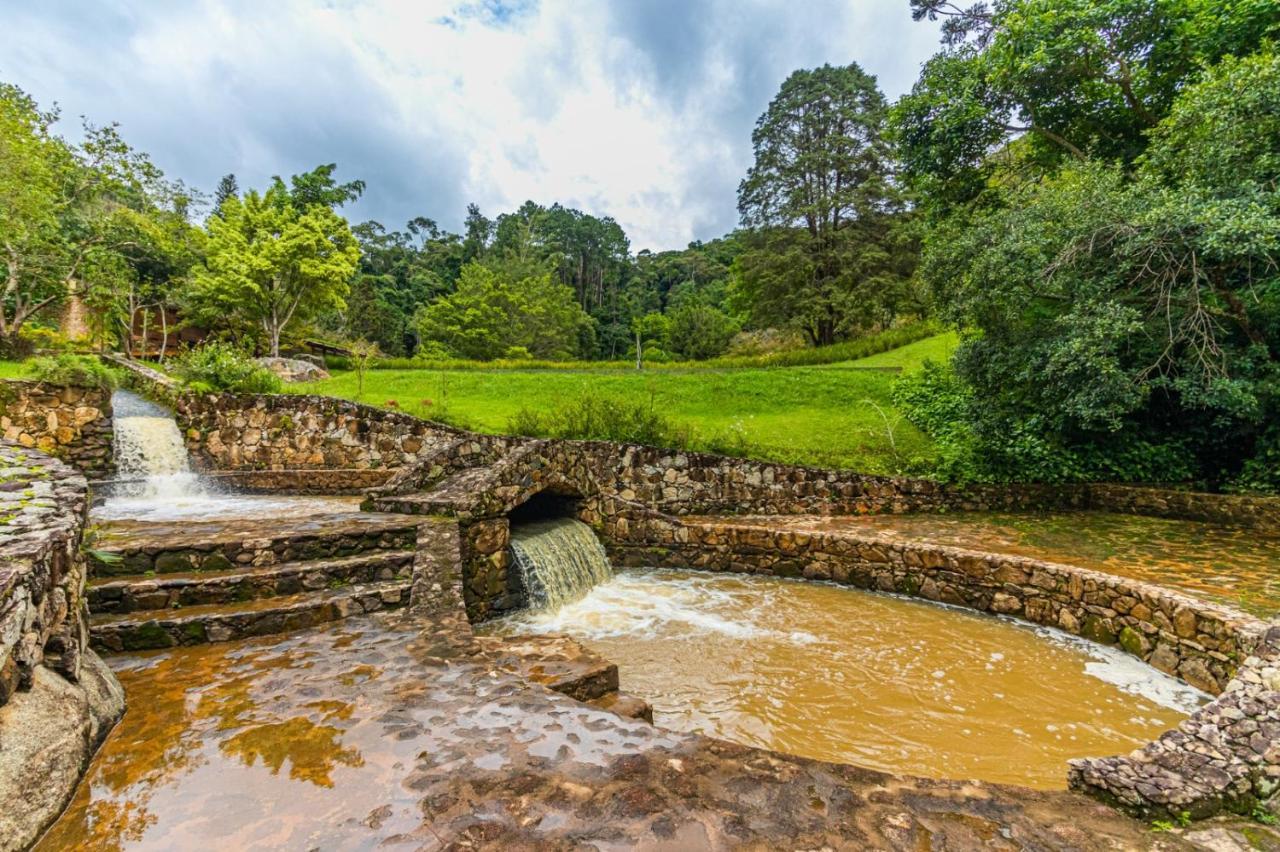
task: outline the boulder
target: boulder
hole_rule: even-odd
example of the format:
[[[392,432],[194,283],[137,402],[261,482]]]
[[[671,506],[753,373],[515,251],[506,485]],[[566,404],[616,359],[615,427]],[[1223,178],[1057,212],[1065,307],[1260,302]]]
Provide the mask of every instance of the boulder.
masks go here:
[[[124,711],[124,692],[116,678],[96,654],[86,649],[78,683],[72,683],[44,666],[36,667],[31,690],[17,693],[0,711],[0,802],[0,852],[27,849],[60,814],[74,792],[94,753]]]
[[[329,378],[330,374],[323,368],[306,360],[287,358],[278,358],[264,357],[256,359],[257,363],[269,369],[287,383],[316,381]]]

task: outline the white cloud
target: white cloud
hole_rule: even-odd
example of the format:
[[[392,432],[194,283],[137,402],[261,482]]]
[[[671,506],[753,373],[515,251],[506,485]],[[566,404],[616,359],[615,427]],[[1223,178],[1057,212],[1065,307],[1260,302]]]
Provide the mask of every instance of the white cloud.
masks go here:
[[[788,72],[798,67],[857,61],[878,77],[891,98],[906,90],[938,40],[933,26],[911,22],[905,0],[812,0],[616,0],[612,4],[558,0],[541,3],[367,0],[324,3],[209,0],[190,4],[120,5],[53,3],[6,10],[0,40],[0,76],[97,122],[119,120],[127,137],[172,174],[205,189],[230,170],[246,185],[260,185],[272,174],[297,172],[322,162],[338,161],[341,176],[365,178],[369,190],[351,215],[377,218],[393,228],[416,214],[458,228],[467,201],[476,201],[488,215],[513,209],[526,199],[562,203],[619,220],[635,247],[670,248],[719,235],[735,225],[735,186],[750,162],[750,127]]]

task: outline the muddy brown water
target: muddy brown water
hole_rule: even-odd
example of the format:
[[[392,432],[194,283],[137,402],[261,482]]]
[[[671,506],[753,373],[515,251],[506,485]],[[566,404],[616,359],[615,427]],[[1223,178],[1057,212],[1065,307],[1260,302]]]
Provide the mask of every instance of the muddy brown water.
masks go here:
[[[528,613],[485,626],[496,633],[566,632],[619,665],[622,688],[652,702],[657,724],[802,756],[924,776],[1014,783],[1044,789],[1063,788],[1068,758],[1126,753],[1178,723],[1207,697],[1123,654],[1058,632],[949,607],[826,584],[762,577],[671,571],[628,571],[595,588],[586,598],[551,613]]]
[[[777,529],[820,532],[847,532],[905,542],[914,541],[1029,557],[1059,562],[1169,587],[1262,616],[1280,615],[1280,536],[1246,529],[1188,521],[1089,511],[1049,513],[960,512],[956,513],[847,516],[734,517],[731,522]]]

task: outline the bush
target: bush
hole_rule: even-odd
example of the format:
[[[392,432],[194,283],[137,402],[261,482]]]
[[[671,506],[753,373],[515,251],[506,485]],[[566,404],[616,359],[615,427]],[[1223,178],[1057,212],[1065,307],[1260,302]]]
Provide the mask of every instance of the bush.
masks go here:
[[[425,340],[420,342],[416,349],[412,360],[418,362],[427,362],[451,359],[455,357],[445,345],[433,340]]]
[[[55,356],[38,358],[31,362],[29,372],[35,380],[55,384],[97,388],[105,390],[114,389],[118,384],[118,379],[115,373],[96,357],[63,353]]]
[[[275,374],[255,361],[240,349],[229,343],[211,341],[184,353],[175,363],[175,372],[197,391],[215,392],[222,391],[237,393],[280,393],[283,387],[281,379]]]
[[[34,351],[52,351],[59,352],[70,349],[72,345],[71,341],[57,330],[45,327],[24,325],[19,337]]]
[[[937,456],[931,461],[912,460],[911,465],[917,472],[956,482],[1030,482],[1051,483],[1101,481],[1136,482],[1181,482],[1194,477],[1195,463],[1185,443],[1141,437],[1133,432],[1083,433],[1071,442],[1063,441],[1038,416],[1016,418],[994,410],[989,401],[980,405],[972,389],[948,367],[927,363],[922,371],[898,378],[893,386],[893,400],[909,421],[933,437]]]
[[[670,351],[687,360],[704,360],[722,355],[728,349],[730,341],[739,329],[734,320],[717,308],[705,304],[693,303],[680,306],[669,315],[670,325],[667,338]]]
[[[526,407],[519,410],[508,423],[508,431],[517,435],[585,440],[602,440],[683,449],[689,445],[691,436],[687,428],[677,425],[655,409],[652,400],[646,404],[591,394],[585,394],[551,412],[539,412]]]

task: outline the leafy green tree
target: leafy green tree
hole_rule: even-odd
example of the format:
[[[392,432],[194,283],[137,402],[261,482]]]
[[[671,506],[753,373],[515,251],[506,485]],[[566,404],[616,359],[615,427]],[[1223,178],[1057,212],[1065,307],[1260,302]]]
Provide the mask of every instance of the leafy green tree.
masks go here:
[[[281,178],[275,177],[272,184],[278,193],[287,195],[293,205],[303,210],[309,210],[315,207],[324,207],[333,210],[357,199],[362,195],[366,185],[361,179],[339,185],[333,175],[337,165],[331,163],[318,166],[312,171],[292,176],[287,191]]]
[[[213,210],[214,214],[218,213],[221,209],[223,204],[229,199],[234,197],[238,197],[240,193],[237,178],[233,173],[228,173],[221,178],[215,190],[213,204]]]
[[[668,339],[672,324],[667,316],[658,312],[651,312],[642,316],[634,318],[632,322],[632,329],[635,341],[634,352],[637,369],[642,369],[645,358],[652,358],[656,355],[659,360],[666,360]]]
[[[890,151],[884,136],[886,103],[873,78],[855,64],[845,67],[824,66],[791,74],[756,125],[752,138],[756,160],[739,188],[738,199],[747,249],[738,259],[742,288],[760,322],[783,320],[801,329],[815,345],[826,345],[878,318],[891,284],[903,273],[903,258],[896,256],[893,232],[902,205],[890,177]]]
[[[478,205],[471,203],[467,207],[462,248],[462,260],[464,264],[482,258],[486,251],[493,233],[494,225],[490,220],[483,216]]]
[[[4,285],[0,300],[0,350],[13,351],[24,323],[73,294],[82,295],[93,284],[115,287],[135,273],[121,251],[140,248],[161,217],[184,223],[189,196],[181,185],[168,183],[149,159],[126,144],[114,126],[97,127],[85,124],[83,142],[73,146],[54,133],[57,111],[41,111],[35,101],[15,86],[0,83],[0,249],[3,253]]]
[[[967,201],[990,189],[989,178],[1007,162],[992,155],[1019,139],[1018,160],[1041,170],[1087,156],[1132,163],[1145,149],[1147,134],[1167,112],[1184,83],[1224,55],[1243,55],[1257,49],[1265,37],[1280,34],[1280,18],[1267,0],[1001,0],[964,7],[945,0],[911,0],[914,18],[943,19],[946,49],[928,62],[911,93],[895,107],[894,121],[907,177],[933,207]]]
[[[573,291],[546,274],[520,279],[505,278],[484,264],[472,263],[463,268],[456,291],[420,309],[417,319],[419,335],[424,342],[437,342],[458,357],[481,360],[494,360],[523,350],[531,357],[555,360],[569,359],[578,354],[582,328],[590,325],[590,319],[575,301]]]
[[[1253,485],[1280,486],[1280,474],[1269,478],[1250,459],[1271,452],[1280,409],[1280,58],[1271,50],[1243,59],[1227,58],[1175,98],[1168,115],[1149,133],[1150,144],[1132,172],[1120,163],[1073,161],[1049,177],[1004,188],[1003,203],[952,216],[937,226],[923,268],[948,319],[977,332],[967,337],[955,356],[955,370],[980,402],[968,415],[974,432],[987,448],[1039,444],[1042,450],[1017,460],[994,452],[1011,470],[1030,469],[1052,478],[1167,476],[1179,470],[1214,485],[1242,474]],[[1056,455],[1065,468],[1046,462]]]
[[[354,229],[361,247],[359,272],[353,280],[344,329],[348,337],[373,340],[387,354],[400,356],[412,353],[416,336],[413,318],[418,308],[451,291],[460,275],[463,250],[462,237],[443,230],[432,220],[419,216],[408,223],[405,230],[389,232],[377,222],[365,222]]]
[[[675,309],[669,316],[668,345],[671,353],[688,360],[702,360],[722,355],[728,348],[730,341],[739,329],[738,325],[722,311],[712,306],[691,301]]]
[[[279,356],[281,335],[292,322],[304,320],[325,310],[341,310],[359,259],[359,246],[346,221],[321,202],[300,208],[278,180],[264,196],[252,190],[239,199],[230,197],[223,206],[222,215],[208,220],[207,261],[196,270],[189,300],[194,313],[215,329],[231,317],[260,327],[271,356]]]

